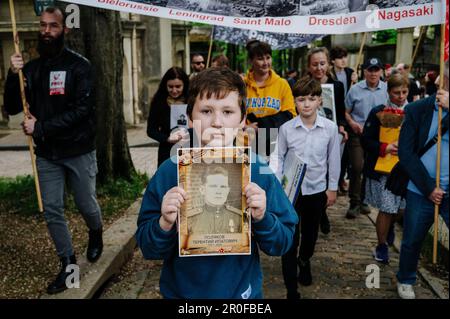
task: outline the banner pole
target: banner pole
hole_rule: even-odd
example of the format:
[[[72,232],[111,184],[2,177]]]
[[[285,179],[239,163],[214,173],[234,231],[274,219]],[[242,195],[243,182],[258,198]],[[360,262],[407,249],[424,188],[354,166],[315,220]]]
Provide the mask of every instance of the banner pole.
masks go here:
[[[364,48],[367,36],[367,32],[364,32],[360,46],[360,47],[356,62],[354,69],[354,70],[358,75],[358,68],[361,62],[362,57],[362,53]]]
[[[214,27],[213,25],[211,32],[209,47],[207,61],[206,67],[207,69],[210,65],[212,49],[213,43],[214,31]]]
[[[37,197],[39,210],[41,213],[44,211],[39,183],[39,179],[36,164],[36,160],[34,152],[33,144],[31,136],[27,136],[30,155],[31,159]],[[13,0],[9,0],[10,12],[11,17],[12,27],[14,45],[16,54],[20,54],[19,42],[19,38],[17,30],[15,15],[14,5]],[[24,115],[26,117],[29,115],[28,104],[26,100],[24,81],[23,71],[20,68],[19,73],[19,77],[20,91],[23,109]]]
[[[441,146],[441,142],[442,138],[441,133],[442,109],[440,106],[438,109],[438,132],[437,147],[436,170],[436,187],[440,187]],[[444,84],[444,67],[445,45],[445,31],[446,33],[445,23],[441,25],[441,32],[440,55],[440,75],[439,88],[443,90]],[[434,225],[433,248],[433,254],[432,262],[435,266],[437,262],[438,231],[439,221],[439,209],[440,205],[435,204],[434,209]]]
[[[417,57],[420,47],[421,47],[427,31],[428,26],[421,26],[420,28],[420,32],[415,49],[413,53],[411,65],[411,67],[413,66]]]

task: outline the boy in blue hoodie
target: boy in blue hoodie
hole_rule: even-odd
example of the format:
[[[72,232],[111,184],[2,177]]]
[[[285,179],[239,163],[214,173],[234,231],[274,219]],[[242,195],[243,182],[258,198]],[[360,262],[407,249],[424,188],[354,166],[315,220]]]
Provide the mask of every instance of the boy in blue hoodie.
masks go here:
[[[175,158],[168,159],[160,167],[150,181],[145,192],[138,220],[138,228],[136,234],[137,243],[146,259],[164,259],[160,282],[160,292],[166,298],[219,298],[223,299],[236,298],[262,298],[262,276],[258,248],[269,255],[280,256],[288,251],[292,243],[295,227],[298,222],[298,217],[276,178],[262,159],[253,154],[256,159],[251,168],[251,181],[244,190],[252,218],[252,248],[251,255],[178,257],[178,238],[176,222],[180,207],[187,198],[186,192],[177,185],[177,166]],[[211,68],[200,73],[191,83],[187,112],[190,120],[201,124],[194,127],[203,147],[213,147],[232,146],[238,130],[245,125],[245,105],[246,91],[245,84],[239,75],[228,69]]]

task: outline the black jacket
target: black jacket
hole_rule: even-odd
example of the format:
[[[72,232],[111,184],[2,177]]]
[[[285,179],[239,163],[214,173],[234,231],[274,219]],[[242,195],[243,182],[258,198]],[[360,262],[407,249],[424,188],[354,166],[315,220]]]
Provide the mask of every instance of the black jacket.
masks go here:
[[[30,113],[35,116],[37,120],[33,134],[33,138],[36,145],[36,155],[47,159],[54,160],[82,155],[95,149],[95,112],[92,93],[93,87],[91,65],[89,61],[77,53],[65,48],[60,55],[53,59],[43,59],[39,58],[31,61],[25,65],[23,71],[26,82],[26,95],[30,108]],[[13,115],[22,112],[22,104],[20,96],[19,76],[9,71],[5,86],[4,103],[7,113]],[[55,85],[50,85],[51,82],[60,81],[59,92],[55,92]],[[65,74],[65,82],[60,80]],[[59,80],[54,78],[59,76]]]
[[[170,151],[174,144],[167,142],[171,132],[170,123],[170,107],[166,101],[153,101],[150,108],[147,124],[147,135],[152,138],[159,142],[158,155],[158,167],[167,159],[170,157]]]
[[[258,118],[254,113],[247,114],[247,118],[250,122],[254,122],[258,123],[258,128],[278,128],[286,122],[293,118],[293,117],[290,111],[286,110],[287,111],[283,111],[276,113],[276,114]]]
[[[436,94],[429,97],[406,105],[405,119],[400,133],[399,144],[399,149],[398,153],[401,165],[408,174],[409,177],[426,198],[429,196],[436,186],[435,180],[429,175],[418,154],[427,141],[433,116]],[[443,119],[448,121],[448,115]]]
[[[347,92],[344,92],[345,96],[348,92],[349,89],[350,91],[351,83],[351,78],[354,71],[352,68],[346,67],[344,69],[345,74],[346,72],[347,84]],[[338,81],[338,79],[335,73],[334,68],[333,69],[332,67],[330,72],[332,76],[335,81]],[[345,91],[345,86],[344,89]]]
[[[377,180],[383,175],[375,171],[374,169],[379,156],[381,144],[379,140],[379,136],[380,128],[381,124],[376,114],[380,112],[384,109],[385,105],[379,105],[381,106],[374,107],[369,114],[364,126],[363,133],[361,137],[361,143],[364,150],[364,165],[363,172],[366,177]]]
[[[408,93],[407,100],[409,103],[413,102],[414,96],[420,95],[420,93],[421,93],[419,88],[417,85],[415,80],[411,78],[409,78],[409,89]]]

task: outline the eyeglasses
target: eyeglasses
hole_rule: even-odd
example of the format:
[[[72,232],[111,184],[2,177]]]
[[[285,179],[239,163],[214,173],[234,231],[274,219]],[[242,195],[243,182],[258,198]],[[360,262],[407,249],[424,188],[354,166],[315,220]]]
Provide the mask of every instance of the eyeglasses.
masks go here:
[[[196,65],[205,64],[205,62],[203,61],[199,61],[201,62],[194,62],[192,63]]]

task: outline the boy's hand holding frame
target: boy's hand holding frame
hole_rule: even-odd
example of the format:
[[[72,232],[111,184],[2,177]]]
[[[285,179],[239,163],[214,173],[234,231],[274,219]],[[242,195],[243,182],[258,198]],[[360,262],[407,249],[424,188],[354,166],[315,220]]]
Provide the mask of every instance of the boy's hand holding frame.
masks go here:
[[[180,210],[181,206],[187,198],[187,193],[180,187],[177,186],[172,188],[164,195],[163,200],[161,206],[161,216],[159,222],[161,228],[166,231],[170,231],[175,223],[177,219],[179,210]]]
[[[250,183],[244,188],[244,193],[247,199],[247,205],[251,210],[251,214],[254,221],[257,222],[263,219],[265,215],[266,207],[266,194],[264,190],[254,183]]]

